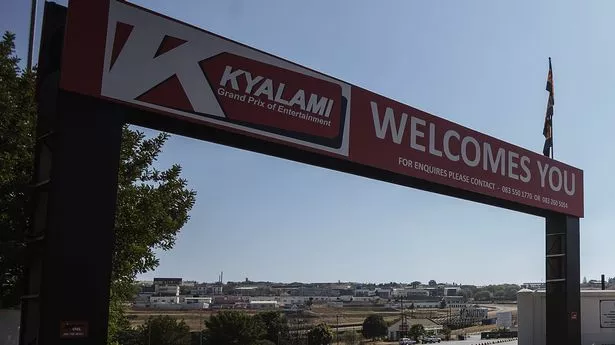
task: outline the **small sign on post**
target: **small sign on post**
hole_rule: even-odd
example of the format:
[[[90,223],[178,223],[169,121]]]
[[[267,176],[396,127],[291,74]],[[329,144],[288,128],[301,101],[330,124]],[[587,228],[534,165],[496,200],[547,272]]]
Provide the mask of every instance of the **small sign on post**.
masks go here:
[[[88,321],[62,321],[60,327],[60,338],[86,338],[88,335]]]

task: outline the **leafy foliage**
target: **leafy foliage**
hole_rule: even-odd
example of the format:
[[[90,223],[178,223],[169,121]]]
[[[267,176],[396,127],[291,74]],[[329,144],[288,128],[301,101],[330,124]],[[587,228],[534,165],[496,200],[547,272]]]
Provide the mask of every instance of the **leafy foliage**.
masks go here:
[[[266,334],[264,327],[260,319],[238,311],[222,311],[217,314],[210,317],[210,319],[204,322],[207,328],[204,332],[204,338],[208,344],[213,345],[251,344],[258,340],[263,339]]]
[[[452,331],[451,330],[450,328],[445,326],[442,331],[442,332],[444,336],[444,340],[450,340]]]
[[[147,139],[143,133],[124,126],[121,152],[115,230],[116,241],[113,256],[109,328],[110,343],[117,342],[116,335],[120,329],[124,329],[128,324],[124,316],[122,303],[132,298],[135,292],[133,282],[137,274],[149,271],[159,265],[154,250],[167,250],[173,247],[176,235],[188,220],[188,214],[194,205],[196,193],[188,189],[186,180],[181,178],[181,166],[175,165],[165,170],[157,170],[153,165],[169,135],[163,134]],[[18,306],[23,273],[24,231],[29,225],[28,202],[29,196],[28,187],[33,169],[33,150],[35,142],[36,105],[34,96],[35,84],[35,75],[33,71],[23,71],[18,67],[19,60],[15,55],[15,35],[6,32],[0,44],[0,293],[0,307]]]
[[[330,329],[325,323],[321,323],[316,326],[309,331],[307,336],[308,338],[308,345],[329,345],[331,342],[333,337]]]
[[[34,95],[35,83],[35,75],[33,71],[22,71],[18,64],[20,60],[15,54],[15,35],[6,31],[0,42],[0,308],[15,307],[19,305],[19,297],[22,291],[21,278],[23,274],[24,256],[24,231],[29,227],[29,217],[27,207],[29,199],[28,186],[33,168],[32,152],[35,140],[36,116],[36,107]]]
[[[342,340],[345,345],[358,345],[360,341],[360,337],[358,333],[354,331],[347,331],[343,333]]]
[[[489,291],[485,290],[480,290],[482,291],[478,291],[474,296],[474,299],[477,301],[486,301],[491,300],[491,294]]]
[[[187,181],[180,177],[181,167],[175,164],[167,170],[161,171],[152,166],[169,136],[163,132],[153,138],[146,138],[144,133],[124,127],[123,132],[118,179],[118,194],[115,229],[116,241],[113,258],[112,290],[119,299],[128,300],[134,296],[134,277],[138,274],[147,272],[158,266],[159,262],[154,253],[155,249],[169,250],[173,247],[177,234],[188,220],[188,213],[194,205],[196,193],[187,189]]]
[[[277,344],[285,344],[289,343],[290,336],[288,324],[287,319],[280,312],[274,311],[269,311],[256,314],[254,317],[258,319],[265,331],[264,339],[268,340]]]
[[[365,338],[372,339],[382,336],[386,336],[388,329],[386,323],[381,315],[373,314],[367,317],[364,321],[362,327],[362,334]]]
[[[423,325],[419,324],[414,324],[416,325],[412,325],[407,335],[416,341],[417,341],[426,334],[425,330]]]
[[[189,326],[182,320],[177,320],[167,315],[150,318],[137,329],[138,335],[137,337],[140,344],[161,345],[191,345],[191,336]]]
[[[257,340],[250,345],[276,345],[276,343],[272,341],[265,339],[259,339],[261,340]]]

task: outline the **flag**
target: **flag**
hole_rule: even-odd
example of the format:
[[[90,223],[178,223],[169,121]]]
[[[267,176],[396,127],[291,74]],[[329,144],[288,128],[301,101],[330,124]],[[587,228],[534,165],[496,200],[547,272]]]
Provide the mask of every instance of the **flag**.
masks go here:
[[[547,80],[546,89],[549,93],[547,108],[545,118],[543,130],[543,136],[545,137],[545,141],[543,149],[543,155],[552,157],[553,139],[552,123],[554,102],[554,89],[552,68],[551,64],[551,60],[549,57],[549,68]]]

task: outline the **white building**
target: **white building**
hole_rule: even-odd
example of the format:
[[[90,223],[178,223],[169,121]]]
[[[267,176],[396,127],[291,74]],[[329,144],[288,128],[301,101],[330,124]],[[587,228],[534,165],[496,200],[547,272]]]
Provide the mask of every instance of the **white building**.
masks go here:
[[[443,290],[444,296],[455,296],[459,294],[461,290],[461,288],[460,286],[456,286],[454,287],[444,287]]]
[[[180,296],[180,287],[182,284],[182,278],[155,278],[153,283],[154,287],[154,296]]]
[[[154,294],[158,295],[175,296],[179,296],[180,292],[180,286],[178,285],[156,285],[155,288],[155,292]]]
[[[406,291],[406,296],[429,296],[430,294],[429,290],[423,289],[409,289],[407,290]]]
[[[268,300],[266,301],[250,301],[249,304],[249,308],[252,309],[261,309],[259,310],[266,309],[275,309],[279,308],[279,305],[277,301],[272,301]]]
[[[497,312],[496,315],[496,326],[499,328],[505,328],[512,329],[513,327],[512,316],[512,312],[511,311],[507,311],[505,312]]]
[[[409,331],[412,326],[416,324],[422,324],[426,332],[433,332],[437,335],[444,327],[428,319],[411,319],[407,318],[402,326],[402,320],[400,320],[388,327],[388,338],[392,341],[396,341],[400,339],[402,334],[404,334]]]
[[[200,297],[184,296],[180,296],[180,303],[187,304],[212,304],[213,297]]]
[[[615,343],[615,290],[581,290],[581,305],[580,316],[581,328],[581,345],[611,344]],[[518,309],[518,345],[544,345],[546,338],[546,326],[545,322],[546,306],[546,294],[544,290],[535,291],[524,289],[517,293]]]
[[[276,302],[277,300],[279,304],[286,306],[298,305],[302,305],[305,304],[305,301],[310,299],[308,297],[300,296],[276,296]]]
[[[179,296],[150,296],[149,300],[150,304],[156,305],[157,304],[179,304],[180,300]]]

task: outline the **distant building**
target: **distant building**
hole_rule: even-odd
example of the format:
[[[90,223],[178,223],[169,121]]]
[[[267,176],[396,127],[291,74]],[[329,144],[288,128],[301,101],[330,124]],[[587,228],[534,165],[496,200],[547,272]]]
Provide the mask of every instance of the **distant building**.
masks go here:
[[[539,283],[523,283],[521,286],[522,289],[539,290],[544,289],[546,288],[546,284],[541,282],[537,282]]]
[[[423,289],[409,289],[407,290],[406,291],[406,296],[410,297],[415,296],[429,296],[430,294],[429,290]]]
[[[577,317],[581,332],[581,344],[613,344],[615,337],[615,290],[593,290],[581,289],[580,294],[580,310],[569,317]],[[525,289],[518,291],[517,298],[518,345],[543,345],[547,342],[545,336],[546,328],[546,292],[542,290],[535,291]]]
[[[182,278],[154,278],[153,287],[154,285],[154,292],[150,298],[150,303],[154,304],[161,303],[179,303],[180,287],[182,283]]]
[[[252,309],[256,309],[260,310],[267,309],[275,309],[279,308],[279,305],[277,301],[272,301],[266,300],[268,301],[264,301],[260,300],[262,301],[250,301],[249,304],[249,308]]]
[[[150,296],[149,299],[150,304],[154,305],[161,304],[178,304],[180,303],[179,296]]]
[[[182,285],[182,278],[154,278],[153,283],[153,285]]]
[[[457,287],[459,286],[455,287],[444,287],[443,290],[443,295],[446,296],[457,296],[461,290],[461,287]]]
[[[416,324],[422,324],[426,332],[433,332],[437,334],[441,332],[444,327],[428,319],[415,319],[405,318],[402,325],[402,320],[397,321],[388,327],[388,337],[390,341],[396,341],[405,336],[412,326]]]
[[[392,291],[389,289],[376,288],[376,295],[381,298],[384,299],[388,299],[392,298]]]
[[[357,297],[368,297],[377,295],[375,290],[365,289],[355,289],[354,292],[354,296]]]

